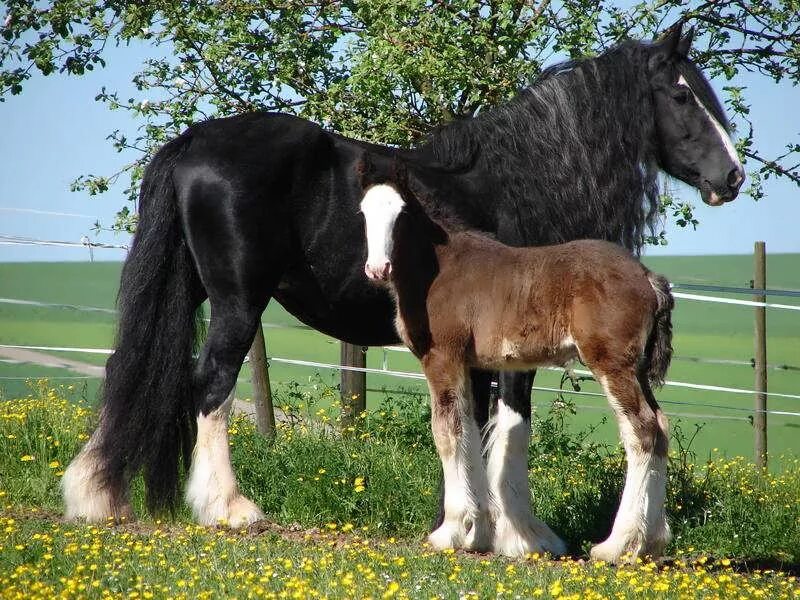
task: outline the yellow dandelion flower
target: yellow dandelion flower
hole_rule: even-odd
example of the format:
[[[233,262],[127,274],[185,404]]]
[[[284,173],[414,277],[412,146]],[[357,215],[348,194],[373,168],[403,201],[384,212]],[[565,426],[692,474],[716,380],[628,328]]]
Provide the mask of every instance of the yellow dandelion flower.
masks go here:
[[[395,581],[390,582],[382,596],[384,598],[390,598],[394,596],[398,592],[400,588],[400,584]]]
[[[27,462],[35,460],[35,456],[31,455],[24,455],[20,457],[20,461],[25,462]]]

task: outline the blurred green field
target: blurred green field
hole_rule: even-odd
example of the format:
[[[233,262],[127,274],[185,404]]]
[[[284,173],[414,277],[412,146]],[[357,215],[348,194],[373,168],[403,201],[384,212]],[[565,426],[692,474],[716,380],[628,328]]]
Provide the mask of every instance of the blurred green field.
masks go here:
[[[696,363],[685,359],[695,357],[749,361],[753,354],[753,310],[747,307],[679,300],[674,313],[675,357],[668,379],[752,390],[754,374],[751,366]],[[120,263],[0,263],[0,297],[106,308],[114,308]],[[751,395],[703,391],[667,386],[657,396],[674,423],[687,432],[702,423],[703,428],[692,446],[702,458],[714,447],[727,455],[752,456]],[[0,303],[0,344],[110,348],[114,338],[114,318],[111,314]],[[339,356],[339,342],[304,328],[276,303],[271,303],[263,318],[269,356],[337,364]],[[752,256],[701,256],[697,257],[657,257],[644,259],[649,267],[676,282],[747,286],[752,276]],[[0,395],[9,398],[27,394],[23,378],[50,377],[53,381],[82,388],[88,398],[95,398],[98,379],[77,377],[75,372],[36,365],[0,361]],[[800,366],[800,312],[769,309],[767,316],[769,364]],[[594,435],[605,440],[616,440],[616,425],[601,421],[611,416],[604,399],[595,396],[564,394],[577,408],[571,423],[576,429],[599,424]],[[769,415],[768,440],[773,458],[788,451],[800,455],[800,417]],[[274,387],[291,381],[309,385],[320,380],[335,385],[338,379],[337,371],[283,364],[272,360],[270,374]],[[800,255],[794,254],[768,256],[767,276],[770,288],[800,289]],[[425,382],[371,373],[367,379],[370,407],[379,404],[385,396],[381,390],[425,393]],[[368,367],[419,372],[416,360],[408,353],[370,349]],[[800,371],[769,369],[769,391],[800,395]],[[800,400],[769,397],[769,409],[800,413]],[[559,387],[560,375],[553,371],[541,371],[536,380],[536,386]],[[541,411],[557,398],[556,393],[539,391],[534,393],[534,403]],[[91,354],[62,354],[74,360],[103,365],[106,356]],[[236,396],[250,397],[249,374],[245,366],[241,374]],[[797,299],[775,297],[770,301],[797,305]],[[599,390],[591,381],[583,386],[582,391],[595,392]]]

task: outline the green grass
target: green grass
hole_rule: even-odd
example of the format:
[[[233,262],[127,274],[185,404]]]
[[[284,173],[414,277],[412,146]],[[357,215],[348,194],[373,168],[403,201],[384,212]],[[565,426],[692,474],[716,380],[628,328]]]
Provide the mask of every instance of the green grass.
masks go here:
[[[669,379],[745,389],[753,389],[754,372],[749,366],[704,364],[685,361],[679,357],[704,357],[748,361],[753,355],[753,310],[746,307],[679,301],[674,313],[676,357],[669,374]],[[120,265],[116,263],[0,263],[0,296],[69,304],[113,308]],[[716,448],[726,456],[752,456],[751,396],[667,387],[657,395],[674,422],[680,421],[685,428],[704,425],[695,447],[703,457]],[[55,346],[110,347],[114,337],[113,316],[62,309],[40,308],[0,304],[0,343]],[[339,343],[316,332],[294,328],[299,322],[273,301],[268,308],[262,321],[281,326],[266,329],[268,355],[334,364],[339,362]],[[705,257],[647,257],[647,265],[677,282],[747,286],[752,275],[752,258],[748,256],[709,256]],[[800,312],[769,310],[767,318],[769,363],[800,366]],[[772,457],[790,451],[800,454],[800,417],[770,415],[768,435]],[[338,379],[338,372],[271,362],[270,375],[275,386],[298,382],[308,387],[319,381],[333,385]],[[770,287],[800,289],[800,255],[768,255],[767,274]],[[400,390],[425,394],[425,382],[369,373],[367,380],[370,407],[378,406],[387,397],[381,390]],[[588,396],[572,396],[578,412],[570,421],[576,430],[598,423],[610,414],[604,398]],[[769,390],[800,395],[800,371],[769,370]],[[70,372],[34,366],[0,363],[0,377],[51,376],[75,376]],[[390,352],[386,354],[389,370],[419,372],[417,361],[408,353]],[[770,397],[769,409],[800,413],[800,400]],[[24,394],[25,385],[22,379],[2,379],[0,385],[6,398]],[[616,426],[610,422],[599,424],[594,438],[605,442],[616,440]],[[560,376],[556,372],[540,371],[535,384],[545,387],[558,387]],[[249,369],[244,366],[236,394],[244,399],[251,396]],[[534,404],[545,409],[556,397],[552,392],[535,392]],[[379,348],[368,353],[368,367],[381,368],[385,356]],[[101,365],[104,355],[63,355]],[[96,395],[97,381],[87,382],[87,398]],[[596,385],[586,382],[583,391],[599,392]],[[791,299],[775,299],[778,303],[792,303]]]
[[[0,404],[0,596],[12,598],[91,597],[105,596],[203,598],[246,597],[377,597],[440,598],[532,597],[715,598],[744,597],[793,598],[800,592],[797,580],[775,569],[796,569],[800,558],[800,462],[788,459],[778,475],[761,475],[743,460],[691,464],[691,454],[675,453],[671,459],[668,507],[675,538],[668,550],[671,559],[661,565],[642,563],[616,568],[599,563],[582,563],[587,547],[607,534],[619,496],[623,473],[620,454],[577,441],[564,430],[557,412],[536,423],[548,435],[536,440],[529,454],[535,511],[568,540],[574,558],[556,561],[540,557],[511,561],[487,555],[431,551],[422,541],[435,509],[436,460],[424,413],[409,403],[395,403],[362,419],[358,434],[343,438],[300,420],[281,428],[273,444],[260,437],[249,422],[238,418],[230,424],[233,462],[243,490],[265,509],[271,522],[240,532],[191,525],[182,509],[176,521],[144,521],[116,526],[88,526],[60,522],[58,485],[64,466],[77,451],[95,415],[67,389],[38,384],[26,398]],[[335,420],[336,415],[320,409],[323,390],[290,412]],[[137,480],[133,495],[134,508],[142,516],[142,489]]]

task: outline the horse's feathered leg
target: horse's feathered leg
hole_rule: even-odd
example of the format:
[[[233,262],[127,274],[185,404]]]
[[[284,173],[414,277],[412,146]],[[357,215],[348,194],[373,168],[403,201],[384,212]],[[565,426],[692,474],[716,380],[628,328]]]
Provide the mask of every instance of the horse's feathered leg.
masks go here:
[[[198,521],[205,524],[215,524],[221,521],[233,526],[244,526],[263,517],[261,510],[240,492],[232,469],[228,437],[229,397],[262,315],[283,274],[283,265],[292,258],[287,248],[288,226],[281,212],[281,205],[266,193],[254,194],[249,188],[244,174],[199,143],[185,170],[177,174],[185,189],[182,206],[187,238],[208,295],[211,313],[207,339],[198,359],[194,374],[195,413],[197,428],[197,438],[186,488],[186,499]]]
[[[555,555],[565,554],[566,548],[564,543],[549,527],[532,514],[528,475],[528,453],[531,431],[530,392],[534,373],[500,372],[500,398],[490,424],[486,451],[492,515],[495,525],[493,549],[500,554],[515,557],[534,552],[549,552]]]
[[[664,504],[666,495],[668,435],[666,417],[656,403],[646,379],[637,376],[634,366],[627,372],[593,370],[616,414],[627,458],[626,480],[619,508],[610,534],[604,542],[593,547],[591,551],[592,558],[618,563],[626,554],[630,560],[646,555],[659,556],[670,539],[670,531],[666,520]]]
[[[216,307],[212,303],[212,317],[208,339],[201,355],[196,372],[196,392],[198,396],[197,439],[186,489],[186,498],[198,522],[208,525],[223,523],[235,527],[245,526],[264,517],[262,511],[252,502],[240,493],[231,464],[228,434],[228,420],[232,399],[229,395],[253,338],[263,307],[259,305],[244,308],[233,306]]]

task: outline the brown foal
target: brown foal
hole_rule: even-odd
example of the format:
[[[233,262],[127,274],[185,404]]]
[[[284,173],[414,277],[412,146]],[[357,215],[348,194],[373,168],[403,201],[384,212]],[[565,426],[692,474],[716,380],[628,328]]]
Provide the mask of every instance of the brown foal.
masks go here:
[[[513,248],[460,226],[441,214],[430,216],[417,196],[425,196],[422,182],[412,190],[408,176],[395,166],[389,175],[379,176],[364,159],[359,166],[365,193],[360,207],[365,217],[368,254],[365,270],[369,277],[388,285],[396,300],[398,334],[420,361],[430,389],[433,438],[444,468],[445,520],[428,538],[435,548],[491,549],[514,557],[530,552],[565,553],[565,545],[546,525],[531,515],[528,493],[505,484],[504,461],[511,452],[527,452],[528,440],[506,436],[503,448],[490,448],[484,463],[469,386],[468,368],[528,369],[548,365],[562,366],[574,358],[584,363],[600,383],[617,418],[627,457],[627,476],[619,508],[609,537],[591,550],[592,557],[616,563],[625,556],[660,555],[670,536],[664,510],[668,439],[667,420],[654,398],[650,384],[662,384],[671,356],[671,310],[674,304],[666,279],[649,271],[623,248],[604,241],[582,240],[549,247]],[[518,424],[508,421],[510,411],[500,399],[495,418],[512,428]]]

